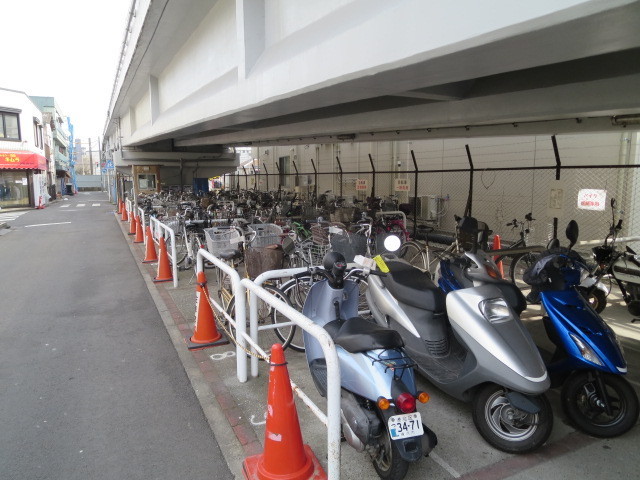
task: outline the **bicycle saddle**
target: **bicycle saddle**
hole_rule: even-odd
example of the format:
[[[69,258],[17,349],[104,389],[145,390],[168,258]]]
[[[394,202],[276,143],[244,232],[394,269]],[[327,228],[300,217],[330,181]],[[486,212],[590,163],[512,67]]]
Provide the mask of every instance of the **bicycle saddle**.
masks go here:
[[[238,258],[241,256],[241,252],[239,250],[235,249],[231,249],[227,250],[224,250],[219,253],[220,258],[224,259],[225,260],[229,260]]]

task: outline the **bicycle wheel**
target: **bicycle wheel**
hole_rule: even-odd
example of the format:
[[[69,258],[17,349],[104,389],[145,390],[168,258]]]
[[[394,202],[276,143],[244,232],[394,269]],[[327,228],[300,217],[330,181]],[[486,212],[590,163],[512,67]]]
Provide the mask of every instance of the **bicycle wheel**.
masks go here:
[[[425,251],[421,244],[414,241],[407,241],[401,245],[398,251],[398,257],[410,263],[411,265],[423,270],[427,270],[427,260]]]
[[[218,295],[221,305],[227,310],[233,299],[233,294],[230,276],[221,269],[216,268],[217,290]]]
[[[313,282],[312,276],[308,275],[297,279],[292,279],[281,286],[281,290],[287,297],[292,305],[297,311],[302,311],[304,303]],[[294,326],[288,327],[280,327],[275,329],[275,333],[281,340],[289,338],[289,347],[295,351],[304,352],[303,330]]]
[[[179,265],[183,262],[187,256],[187,243],[188,239],[185,239],[183,235],[179,234],[175,234],[176,250],[176,264]],[[166,240],[166,244],[167,252],[169,256],[172,254],[172,241],[170,235]]]
[[[523,277],[524,272],[533,265],[535,264],[537,256],[532,253],[525,253],[514,256],[511,260],[511,263],[509,273],[511,281],[519,288],[525,297],[531,292],[531,286],[524,282]]]
[[[268,354],[271,348],[274,343],[281,343],[284,349],[289,347],[296,330],[295,326],[289,327],[282,327],[280,331],[276,328],[260,330],[258,336],[258,343],[263,350]],[[258,297],[258,327],[270,324],[281,324],[289,321],[286,317]],[[291,306],[291,303],[282,290],[270,285],[263,285],[263,288],[280,300]],[[235,297],[232,295],[225,310],[230,316],[235,318]],[[247,319],[249,321],[249,304],[246,305]],[[249,327],[247,323],[247,333],[249,333]],[[225,326],[229,324],[225,320]]]

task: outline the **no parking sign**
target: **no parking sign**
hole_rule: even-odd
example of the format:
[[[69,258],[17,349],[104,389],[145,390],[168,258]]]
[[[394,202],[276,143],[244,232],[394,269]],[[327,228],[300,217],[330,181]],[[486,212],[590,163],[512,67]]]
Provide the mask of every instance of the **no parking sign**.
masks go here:
[[[606,190],[590,189],[583,189],[579,191],[577,205],[578,209],[600,211],[604,211],[606,207]]]

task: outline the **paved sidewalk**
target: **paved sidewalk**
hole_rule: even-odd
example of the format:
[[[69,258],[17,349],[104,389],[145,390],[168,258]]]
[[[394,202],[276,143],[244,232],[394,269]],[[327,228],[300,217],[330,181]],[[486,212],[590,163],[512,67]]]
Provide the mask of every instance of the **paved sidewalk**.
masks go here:
[[[636,426],[632,431],[617,439],[598,439],[582,434],[567,424],[561,411],[558,390],[547,393],[555,412],[554,428],[548,443],[536,452],[528,455],[510,455],[494,449],[485,442],[476,431],[471,418],[470,406],[447,397],[424,380],[419,378],[420,387],[431,394],[432,400],[420,409],[426,422],[438,435],[439,444],[429,458],[424,459],[410,469],[407,480],[447,480],[452,478],[479,479],[537,479],[580,478],[584,480],[607,478],[635,478],[640,464],[635,447],[640,440],[640,429]],[[186,350],[185,338],[191,337],[195,315],[195,286],[192,270],[179,272],[179,287],[174,289],[171,283],[155,284],[150,280],[156,275],[155,265],[143,265],[139,262],[144,256],[143,246],[130,244],[131,251],[136,259],[156,302],[230,468],[237,478],[242,478],[242,459],[260,451],[264,436],[264,417],[268,377],[267,367],[260,361],[259,376],[241,385],[236,378],[235,346],[229,345],[193,352]],[[640,385],[640,325],[630,324],[621,306],[610,306],[606,312],[625,345],[631,380],[637,390]],[[326,466],[326,430],[302,402],[297,401],[304,442],[310,445],[321,462]],[[342,442],[341,479],[377,478],[367,454],[357,452]],[[326,404],[316,392],[307,370],[304,354],[286,350],[291,379],[324,410]],[[540,322],[535,320],[537,313],[534,307],[523,319],[534,334],[540,334]],[[210,274],[209,283],[210,294],[215,291],[215,284]],[[125,236],[128,230],[121,224]]]

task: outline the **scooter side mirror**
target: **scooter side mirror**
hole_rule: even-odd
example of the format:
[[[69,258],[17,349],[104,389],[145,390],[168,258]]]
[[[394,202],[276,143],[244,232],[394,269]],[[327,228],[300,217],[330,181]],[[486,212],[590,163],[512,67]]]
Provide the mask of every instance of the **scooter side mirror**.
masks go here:
[[[575,220],[571,220],[568,224],[565,232],[567,238],[570,242],[569,249],[573,247],[577,241],[579,234],[579,228],[577,223]]]
[[[402,243],[399,237],[395,235],[388,235],[384,240],[384,248],[389,252],[393,252],[397,251],[400,247]]]

